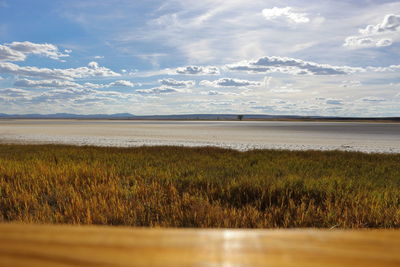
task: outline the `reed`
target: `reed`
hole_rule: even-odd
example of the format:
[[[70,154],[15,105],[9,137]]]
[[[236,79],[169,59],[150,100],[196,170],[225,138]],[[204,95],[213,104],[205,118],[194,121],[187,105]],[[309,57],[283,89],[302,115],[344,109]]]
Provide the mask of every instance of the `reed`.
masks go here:
[[[52,223],[114,225],[165,227],[222,227],[245,228],[289,228],[293,227],[344,228],[400,228],[400,154],[370,154],[351,152],[257,150],[244,152],[209,147],[193,148],[161,146],[157,147],[121,148],[64,146],[60,145],[0,145],[0,222]]]

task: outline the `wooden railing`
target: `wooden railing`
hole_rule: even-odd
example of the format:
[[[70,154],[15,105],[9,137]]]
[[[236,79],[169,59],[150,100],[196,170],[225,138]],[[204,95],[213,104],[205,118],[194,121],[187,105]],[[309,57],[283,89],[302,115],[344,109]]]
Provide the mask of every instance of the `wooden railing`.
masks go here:
[[[241,230],[159,229],[116,227],[34,225],[14,224],[0,224],[0,266],[162,266],[305,266],[309,267],[316,266],[328,267],[333,266],[400,266],[400,231],[392,230],[359,230],[355,231],[343,230]]]

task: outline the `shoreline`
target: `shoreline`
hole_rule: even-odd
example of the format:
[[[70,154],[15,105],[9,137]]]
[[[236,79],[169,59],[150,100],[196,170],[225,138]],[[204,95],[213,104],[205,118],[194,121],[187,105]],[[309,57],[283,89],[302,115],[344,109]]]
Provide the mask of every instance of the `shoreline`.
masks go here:
[[[157,122],[219,122],[315,122],[328,123],[332,122],[343,123],[379,123],[400,124],[400,119],[361,119],[363,118],[355,119],[326,119],[328,118],[320,119],[295,119],[287,118],[256,119],[258,118],[250,119],[245,119],[241,120],[235,119],[186,119],[168,118],[164,119],[156,118],[131,118],[133,119],[125,118],[8,118],[0,117],[0,122],[3,121],[115,121],[138,122],[148,121]]]
[[[359,122],[298,122],[276,121],[264,122],[258,121],[149,121],[85,120],[11,120],[9,121],[0,121],[0,143],[25,144],[58,144],[84,146],[123,147],[154,146],[178,146],[197,147],[208,146],[232,149],[243,151],[258,149],[311,150],[330,150],[353,151],[372,153],[400,153],[400,124]]]
[[[233,150],[244,152],[258,150],[276,150],[297,152],[300,151],[317,151],[326,152],[330,151],[355,152],[369,154],[400,154],[400,149],[372,149],[365,147],[355,147],[348,145],[336,146],[290,145],[279,144],[261,145],[228,144],[206,143],[176,142],[172,142],[148,140],[130,140],[127,142],[121,144],[121,139],[109,139],[103,138],[101,142],[97,142],[93,140],[82,140],[79,138],[75,140],[71,139],[67,140],[63,139],[50,141],[48,139],[36,140],[29,139],[29,140],[21,138],[22,139],[0,139],[0,145],[53,145],[83,147],[98,147],[121,148],[161,147],[172,147],[195,148],[213,148]]]

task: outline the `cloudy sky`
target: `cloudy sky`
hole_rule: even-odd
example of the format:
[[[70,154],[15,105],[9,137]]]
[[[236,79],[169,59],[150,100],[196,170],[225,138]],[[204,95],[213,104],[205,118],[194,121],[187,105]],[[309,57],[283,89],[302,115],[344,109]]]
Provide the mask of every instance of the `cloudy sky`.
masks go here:
[[[145,0],[0,0],[0,113],[116,113],[129,112],[135,114],[233,113],[359,116],[400,116],[400,1],[378,0],[312,0],[308,1],[262,0]]]

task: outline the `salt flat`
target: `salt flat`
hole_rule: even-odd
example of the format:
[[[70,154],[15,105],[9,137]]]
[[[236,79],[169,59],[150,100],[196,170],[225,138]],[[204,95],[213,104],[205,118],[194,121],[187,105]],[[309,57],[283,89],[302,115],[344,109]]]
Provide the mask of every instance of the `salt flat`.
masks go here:
[[[400,153],[400,124],[392,123],[346,122],[298,122],[276,121],[125,121],[103,120],[0,120],[0,143],[33,143],[42,144],[47,143],[62,144],[85,145],[128,147],[148,145],[215,146],[241,150],[258,149],[279,149],[302,150],[310,149],[323,150],[343,150],[369,152]]]

